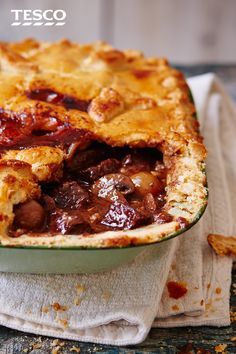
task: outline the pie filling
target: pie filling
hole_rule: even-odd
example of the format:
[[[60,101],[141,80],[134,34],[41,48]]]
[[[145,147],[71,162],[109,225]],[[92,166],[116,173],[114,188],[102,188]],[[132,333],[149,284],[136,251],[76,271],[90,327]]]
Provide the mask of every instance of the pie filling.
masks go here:
[[[42,193],[39,200],[32,200],[16,205],[14,209],[15,217],[10,233],[12,237],[17,237],[25,233],[35,236],[45,233],[50,234],[81,234],[85,235],[107,231],[122,230],[127,230],[154,223],[165,223],[173,221],[173,217],[164,210],[166,196],[165,191],[167,170],[164,165],[162,154],[157,149],[147,148],[132,149],[127,147],[110,147],[102,143],[93,142],[84,150],[75,150],[68,158],[56,173],[54,180],[49,182],[41,182],[41,189]]]

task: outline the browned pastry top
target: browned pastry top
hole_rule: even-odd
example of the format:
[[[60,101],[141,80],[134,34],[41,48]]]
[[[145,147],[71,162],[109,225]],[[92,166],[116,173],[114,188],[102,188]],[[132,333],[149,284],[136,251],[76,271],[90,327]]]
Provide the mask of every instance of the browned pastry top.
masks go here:
[[[120,51],[113,48],[104,42],[82,45],[65,40],[55,43],[40,42],[32,39],[17,43],[0,43],[0,148],[1,152],[0,171],[0,202],[1,210],[0,231],[3,244],[20,245],[41,245],[46,244],[60,246],[69,245],[104,247],[118,244],[154,242],[173,233],[181,227],[180,218],[184,218],[189,223],[193,222],[206,203],[206,194],[204,164],[206,153],[198,128],[195,111],[190,92],[182,73],[170,67],[165,59],[147,58],[140,52],[132,50]],[[113,147],[128,147],[132,149],[149,148],[158,149],[163,155],[163,162],[168,171],[166,182],[166,201],[164,210],[174,217],[172,221],[160,225],[154,224],[132,230],[110,231],[89,236],[75,235],[67,236],[57,235],[53,239],[40,235],[37,239],[25,234],[13,239],[9,235],[8,230],[14,219],[14,205],[39,197],[42,193],[40,183],[52,180],[55,172],[64,164],[73,149],[86,150],[93,141]]]

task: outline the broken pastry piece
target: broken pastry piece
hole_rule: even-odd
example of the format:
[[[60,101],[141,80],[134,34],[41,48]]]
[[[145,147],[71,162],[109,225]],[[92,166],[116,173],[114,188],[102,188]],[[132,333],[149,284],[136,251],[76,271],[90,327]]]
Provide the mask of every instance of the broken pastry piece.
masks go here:
[[[234,236],[227,236],[216,234],[209,234],[207,238],[209,244],[215,252],[217,255],[224,256],[229,256],[236,257],[236,237]]]
[[[207,204],[207,192],[205,170],[206,151],[200,135],[196,114],[190,91],[182,74],[170,66],[164,58],[146,58],[138,51],[119,51],[102,42],[85,45],[76,44],[66,40],[52,43],[27,40],[19,43],[1,43],[0,58],[1,67],[0,78],[0,206],[0,244],[8,246],[32,246],[102,248],[131,246],[156,242],[176,235],[191,227],[200,218]]]

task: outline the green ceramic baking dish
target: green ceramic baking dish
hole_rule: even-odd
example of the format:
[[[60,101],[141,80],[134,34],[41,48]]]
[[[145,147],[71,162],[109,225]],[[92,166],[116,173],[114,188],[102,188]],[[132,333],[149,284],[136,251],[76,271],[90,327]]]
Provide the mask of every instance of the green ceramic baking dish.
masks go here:
[[[192,97],[183,75],[169,66],[167,60],[160,58],[146,58],[137,51],[119,51],[102,42],[86,45],[78,45],[66,40],[55,43],[45,43],[30,39],[19,43],[4,43],[1,47],[0,59],[3,63],[0,77],[2,84],[0,88],[0,245],[0,271],[34,273],[85,273],[109,270],[131,261],[147,247],[154,247],[158,256],[168,245],[167,241],[184,232],[195,224],[204,212],[207,202],[205,167],[206,150],[200,136]]]

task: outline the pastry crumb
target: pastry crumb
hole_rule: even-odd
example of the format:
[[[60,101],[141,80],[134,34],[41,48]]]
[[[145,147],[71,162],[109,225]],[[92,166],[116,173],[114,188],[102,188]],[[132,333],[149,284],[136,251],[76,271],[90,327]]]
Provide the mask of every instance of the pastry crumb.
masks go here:
[[[227,346],[226,344],[220,344],[216,346],[215,345],[215,349],[214,347],[216,353],[220,353],[224,354],[228,353],[224,350],[228,347]]]
[[[59,354],[61,347],[59,346],[55,346],[57,347],[53,348],[51,354]]]
[[[59,339],[54,339],[52,343],[53,348],[54,347],[58,345],[59,343]]]
[[[236,237],[234,236],[227,236],[216,234],[209,234],[207,238],[209,244],[216,254],[220,256],[236,256]]]
[[[35,349],[39,349],[43,346],[42,345],[41,343],[33,343],[32,346],[33,351]]]
[[[81,284],[77,284],[76,286],[76,290],[78,294],[80,294],[84,292],[85,290],[85,286]]]
[[[173,311],[178,311],[179,309],[178,305],[173,305],[172,308]]]
[[[70,352],[73,352],[80,353],[80,349],[81,348],[77,347],[74,346],[70,348]]]
[[[107,301],[110,299],[112,294],[111,293],[109,290],[105,290],[102,295],[103,299]]]
[[[212,310],[212,301],[208,301],[210,302],[206,303],[205,307],[206,311],[211,310]]]
[[[58,323],[59,323],[65,328],[69,327],[68,326],[68,320],[64,319],[58,319]]]
[[[230,311],[230,317],[231,323],[235,323],[236,321],[236,312],[234,311]]]
[[[75,306],[79,306],[81,304],[81,300],[79,298],[75,298],[73,302]]]
[[[56,311],[61,311],[63,312],[68,310],[68,306],[64,306],[59,304],[60,303],[55,302],[57,303],[54,303],[50,306]]]
[[[60,340],[58,339],[54,339],[51,345],[53,347],[59,346],[62,347],[65,345],[65,342],[60,342]]]
[[[48,313],[49,312],[49,308],[45,306],[46,307],[42,307],[41,311],[44,313]]]

